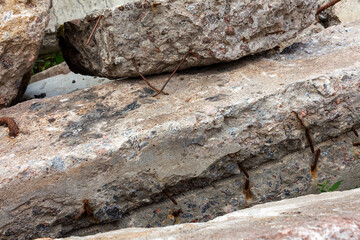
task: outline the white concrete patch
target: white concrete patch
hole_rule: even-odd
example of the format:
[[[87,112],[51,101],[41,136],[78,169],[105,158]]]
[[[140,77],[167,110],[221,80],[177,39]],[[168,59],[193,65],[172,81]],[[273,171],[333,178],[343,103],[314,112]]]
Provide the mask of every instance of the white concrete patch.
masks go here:
[[[54,33],[58,27],[65,22],[76,19],[83,18],[88,14],[96,10],[106,8],[110,8],[114,6],[121,5],[131,2],[135,2],[135,0],[107,0],[103,1],[91,0],[53,0],[53,6],[50,12],[50,21],[47,29]]]
[[[106,78],[86,76],[80,74],[76,74],[71,72],[65,75],[59,75],[52,77],[33,83],[28,86],[24,96],[25,99],[29,99],[34,98],[34,95],[39,95],[42,93],[46,93],[46,97],[51,97],[66,94],[78,90],[92,87],[96,85],[100,85],[112,81]]]

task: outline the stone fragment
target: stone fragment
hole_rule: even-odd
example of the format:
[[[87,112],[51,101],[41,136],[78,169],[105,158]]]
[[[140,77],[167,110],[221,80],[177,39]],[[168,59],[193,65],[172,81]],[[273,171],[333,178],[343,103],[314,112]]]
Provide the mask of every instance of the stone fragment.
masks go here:
[[[360,172],[359,147],[352,144],[359,141],[353,130],[360,132],[360,22],[342,26],[332,27],[293,46],[274,56],[252,56],[239,61],[184,71],[174,76],[167,90],[170,95],[153,98],[152,93],[140,79],[129,81],[116,81],[65,95],[38,100],[31,100],[0,111],[0,116],[6,115],[14,118],[22,132],[14,139],[7,138],[7,128],[0,127],[0,238],[17,239],[44,237],[62,237],[92,234],[126,227],[154,227],[172,224],[211,220],[218,216],[257,204],[319,192],[318,185],[329,180],[331,184],[344,179],[338,190],[352,189],[359,185]],[[316,170],[311,171],[315,156],[310,150],[307,133],[311,136],[315,151],[321,151]],[[169,76],[162,75],[149,78],[155,86],[160,86]],[[244,174],[238,169],[240,161],[249,174],[249,188],[245,190],[246,180]],[[292,111],[296,111],[299,116],[298,120]],[[166,193],[176,200],[175,204]]]
[[[188,57],[181,69],[192,67],[235,60],[245,56],[273,48],[279,44],[296,36],[297,33],[313,23],[317,4],[317,0],[304,1],[300,0],[288,1],[283,0],[249,1],[239,1],[211,0],[207,1],[193,0],[188,1],[176,0],[165,0],[154,6],[150,1],[141,1],[99,11],[86,17],[85,19],[66,22],[60,32],[59,44],[64,57],[72,71],[87,75],[95,75],[114,79],[119,77],[138,76],[132,61],[133,58],[139,66],[140,72],[146,75],[172,71],[190,49],[195,52],[200,58],[194,56]],[[89,45],[85,45],[96,23],[96,17],[100,14],[104,14]]]
[[[360,203],[358,200],[360,197],[360,189],[350,191],[325,193],[318,195],[311,195],[270,203],[262,204],[246,209],[231,213],[213,220],[206,223],[200,223],[184,224],[160,228],[131,228],[84,237],[70,237],[63,240],[110,240],[114,239],[139,240],[143,239],[152,240],[172,239],[176,240],[189,239],[197,240],[207,239],[211,240],[226,239],[230,240],[247,239],[269,239],[273,240],[294,239],[360,239]]]
[[[51,5],[51,1],[47,0],[34,0],[30,1],[22,0],[9,0],[0,2],[1,11],[0,12],[0,36],[0,108],[5,107],[20,100],[25,91],[30,78],[30,71],[37,57],[40,46],[44,35],[44,31],[49,21],[49,12]]]
[[[57,65],[43,71],[36,74],[35,74],[31,77],[30,84],[35,82],[43,80],[49,78],[59,75],[63,75],[67,74],[71,72],[66,63],[64,62],[62,63]]]

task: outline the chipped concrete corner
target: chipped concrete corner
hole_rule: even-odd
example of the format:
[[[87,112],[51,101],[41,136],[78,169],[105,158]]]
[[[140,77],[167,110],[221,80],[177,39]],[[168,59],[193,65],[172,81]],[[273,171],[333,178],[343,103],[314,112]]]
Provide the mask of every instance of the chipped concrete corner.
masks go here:
[[[360,139],[353,133],[360,130],[360,22],[330,28],[274,56],[255,56],[239,61],[184,71],[175,76],[167,90],[171,95],[152,98],[152,91],[144,87],[143,81],[119,81],[53,98],[28,101],[7,109],[0,110],[0,114],[15,118],[22,132],[16,139],[8,139],[5,128],[0,128],[0,238],[63,237],[73,235],[84,235],[127,227],[149,227],[210,220],[218,216],[259,203],[304,195],[317,192],[317,184],[329,180],[345,180],[340,189],[354,188],[358,183],[353,180],[360,177],[359,148],[352,144]],[[313,147],[321,150],[316,170],[310,171],[314,161],[307,134],[311,135]],[[149,78],[156,86],[167,80],[165,74]],[[248,172],[250,183],[246,183],[244,174],[238,167],[239,161]]]

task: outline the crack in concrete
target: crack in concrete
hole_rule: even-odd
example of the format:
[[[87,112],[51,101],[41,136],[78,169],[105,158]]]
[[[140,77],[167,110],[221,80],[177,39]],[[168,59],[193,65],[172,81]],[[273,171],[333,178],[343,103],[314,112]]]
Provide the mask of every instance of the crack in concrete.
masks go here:
[[[255,191],[257,187],[256,186],[258,180],[256,179],[253,186],[255,194],[249,203],[241,193],[245,179],[240,170],[237,172],[214,181],[206,182],[206,185],[188,189],[187,191],[179,193],[173,196],[179,204],[179,208],[184,208],[184,214],[193,215],[188,212],[189,208],[183,207],[195,196],[201,200],[207,201],[202,197],[206,191],[209,196],[219,195],[223,194],[223,198],[238,198],[237,202],[239,203],[238,207],[234,206],[231,211],[235,210],[239,210],[259,203],[283,199],[280,195],[268,200],[263,200],[259,194]],[[154,202],[151,204],[141,206],[124,214],[122,219],[116,222],[109,223],[95,224],[79,229],[76,229],[66,233],[64,232],[63,238],[64,237],[72,235],[81,236],[89,235],[112,230],[129,227],[130,222],[145,222],[137,220],[145,215],[154,218],[156,214],[152,212],[156,209],[161,209],[161,211],[166,212],[165,216],[176,208],[172,201],[166,198],[162,198],[159,202]],[[287,165],[282,161],[296,155],[302,151],[297,151],[292,153],[291,153],[276,161],[270,161],[263,164],[255,169],[248,169],[250,179],[256,178],[256,172],[258,173],[272,167],[276,169],[280,165]],[[204,204],[203,209],[204,213],[210,208],[219,209],[226,208],[226,201],[222,203],[221,200],[214,200],[210,200],[210,205]],[[324,142],[318,143],[317,146],[323,147],[332,147],[334,139],[332,138]],[[304,165],[310,174],[310,170],[312,161],[312,155],[310,152],[307,154],[309,159]],[[349,131],[339,136],[335,139],[340,145],[342,138],[347,138],[352,130],[350,129]],[[312,179],[307,185],[308,187],[303,193],[307,194],[311,192],[312,182],[317,181],[316,179]],[[188,222],[196,220],[194,215],[192,219],[188,219],[182,222]],[[285,184],[285,180],[279,177],[280,184]],[[147,219],[151,222],[157,222],[153,220]],[[196,221],[204,221],[204,219],[199,219]],[[176,185],[171,187],[176,190]],[[180,190],[184,190],[179,184]],[[139,225],[142,227],[146,227],[146,225]],[[188,179],[189,182],[195,179]],[[238,189],[237,193],[233,192]],[[215,201],[220,201],[219,204]],[[298,196],[302,195],[300,192]],[[221,207],[217,206],[216,205],[221,205]]]

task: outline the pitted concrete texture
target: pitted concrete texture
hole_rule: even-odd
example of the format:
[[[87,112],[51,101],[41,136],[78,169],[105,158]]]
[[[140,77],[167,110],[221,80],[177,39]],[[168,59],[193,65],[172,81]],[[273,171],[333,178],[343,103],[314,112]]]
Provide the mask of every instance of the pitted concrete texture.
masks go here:
[[[291,0],[241,1],[211,0],[207,1],[195,0],[184,1],[180,0],[162,0],[160,5],[156,5],[151,1],[140,1],[99,11],[83,19],[66,22],[59,32],[59,44],[65,60],[73,72],[88,75],[93,75],[115,79],[121,77],[133,77],[138,75],[134,63],[138,65],[139,71],[144,75],[156,74],[164,72],[172,72],[190,50],[195,53],[189,56],[181,67],[181,69],[240,59],[242,57],[271,49],[284,42],[296,36],[298,32],[315,22],[316,0]],[[100,14],[103,15],[88,45],[88,40]]]
[[[136,0],[110,0],[104,1],[86,0],[53,0],[53,6],[50,12],[50,20],[41,50],[40,49],[40,54],[45,54],[58,51],[59,49],[55,34],[59,26],[68,21],[83,18],[94,11],[99,11],[105,8],[110,8],[114,6],[121,5],[138,1]],[[360,2],[351,0],[343,0],[327,11],[334,17],[343,23],[352,22],[360,18]],[[323,5],[329,1],[318,0],[318,6]]]
[[[24,93],[29,82],[31,74],[30,73],[37,56],[45,33],[45,29],[49,20],[49,13],[51,5],[51,1],[47,0],[35,0],[31,1],[21,0],[8,0],[6,1],[0,1],[0,90],[0,108],[6,107],[19,101]]]
[[[160,228],[131,228],[84,237],[70,237],[63,240],[108,240],[112,239],[123,240],[138,240],[142,239],[153,240],[171,239],[175,240],[186,239],[198,240],[207,239],[211,240],[226,239],[262,239],[267,240],[302,239],[315,239],[319,240],[336,239],[360,239],[360,189],[350,191],[325,193],[318,195],[311,195],[269,203],[259,205],[222,216],[206,223],[200,223],[184,224]]]
[[[19,239],[42,237],[61,237],[90,234],[128,227],[153,227],[198,221],[202,222],[256,204],[318,192],[318,182],[345,180],[338,190],[350,189],[359,185],[360,167],[358,141],[354,131],[360,131],[360,24],[359,22],[327,29],[317,35],[284,50],[282,54],[274,56],[253,56],[234,62],[178,72],[166,89],[170,95],[153,98],[152,93],[141,80],[118,81],[60,96],[41,100],[31,100],[0,111],[0,115],[12,117],[17,121],[22,132],[16,139],[7,138],[7,128],[0,127],[0,238]],[[317,167],[311,171],[315,156],[310,149],[307,135],[311,137],[315,150],[320,149]],[[165,74],[148,78],[154,85],[161,86],[169,76]],[[247,171],[250,182],[246,184],[245,176],[238,168],[239,161]]]

